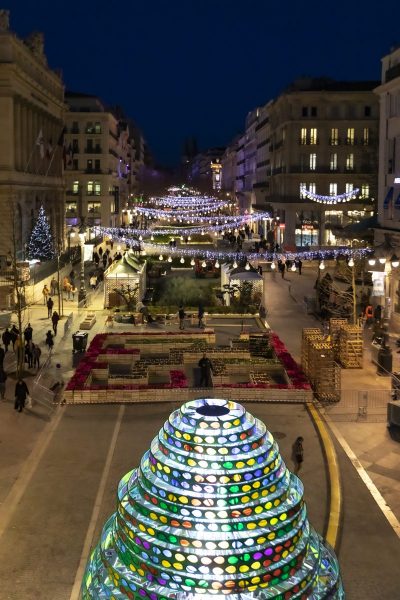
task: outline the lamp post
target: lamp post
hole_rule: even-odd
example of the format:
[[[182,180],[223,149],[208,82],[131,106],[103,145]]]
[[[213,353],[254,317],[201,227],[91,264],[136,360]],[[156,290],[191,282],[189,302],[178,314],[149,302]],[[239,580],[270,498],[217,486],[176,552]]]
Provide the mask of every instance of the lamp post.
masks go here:
[[[85,280],[84,261],[84,248],[86,236],[86,227],[84,223],[83,218],[78,234],[79,239],[81,247],[81,260],[80,283],[80,287],[78,295],[78,303],[83,302],[85,306],[87,297],[86,294]]]
[[[353,257],[350,257],[348,264],[348,265],[351,269],[352,275],[352,304],[353,320],[353,324],[356,325],[357,323],[356,301],[356,292],[355,271],[355,265]]]
[[[75,237],[75,231],[71,230],[70,229],[67,233],[68,247],[68,258],[70,258],[71,252],[71,238]]]

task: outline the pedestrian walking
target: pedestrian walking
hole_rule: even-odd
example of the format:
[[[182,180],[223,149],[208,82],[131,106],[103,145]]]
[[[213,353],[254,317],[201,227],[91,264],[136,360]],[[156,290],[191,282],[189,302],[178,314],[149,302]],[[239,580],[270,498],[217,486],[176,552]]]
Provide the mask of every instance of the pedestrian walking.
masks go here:
[[[51,296],[53,296],[57,294],[57,287],[58,289],[57,281],[54,276],[51,280],[50,285],[50,292]]]
[[[301,275],[302,266],[302,262],[300,258],[298,258],[294,260],[296,268],[298,271],[299,275]]]
[[[282,279],[284,279],[285,273],[285,264],[280,260],[278,260],[278,269],[281,274]]]
[[[204,307],[200,304],[199,303],[198,312],[198,327],[200,328],[204,328],[204,323],[203,319],[204,315]]]
[[[55,312],[52,315],[52,323],[53,327],[54,335],[57,335],[57,328],[60,317],[57,311],[53,311]]]
[[[77,292],[77,289],[75,285],[71,285],[70,291],[71,297],[72,295],[72,300],[74,300],[76,292]]]
[[[50,331],[49,329],[46,335],[46,339],[45,342],[49,349],[49,351],[50,353],[54,345],[53,333],[52,335],[51,329]]]
[[[382,319],[382,306],[378,304],[375,309],[374,312],[374,319],[375,323],[381,324],[380,323]]]
[[[2,367],[0,370],[0,391],[1,399],[4,400],[5,396],[6,388],[7,374]]]
[[[374,312],[373,308],[371,304],[368,304],[365,310],[365,324],[369,329],[373,322]]]
[[[25,360],[28,364],[28,368],[32,368],[33,366],[33,343],[30,339],[25,345]]]
[[[304,460],[303,437],[299,436],[300,437],[297,437],[292,447],[292,456],[295,467],[294,473],[298,473]]]
[[[12,340],[12,336],[8,328],[8,326],[3,333],[2,335],[2,339],[5,349],[6,354],[8,351],[9,344],[10,344]]]
[[[32,340],[33,336],[33,329],[30,323],[28,323],[28,324],[24,331],[24,336],[25,342],[28,342]]]
[[[14,324],[11,329],[10,336],[11,334],[11,340],[13,347],[14,352],[15,350],[15,345],[19,335],[19,331],[17,327]]]
[[[19,411],[17,412],[21,412],[25,406],[26,401],[29,395],[29,390],[24,380],[20,377],[16,383],[15,392],[15,400],[14,409]]]
[[[178,312],[179,322],[179,328],[180,330],[184,330],[184,324],[185,314],[183,305],[180,305]]]
[[[103,264],[103,268],[106,269],[107,263],[107,254],[103,254],[102,260]]]
[[[204,352],[203,356],[198,363],[198,365],[200,368],[200,380],[199,387],[210,387],[211,383],[211,374],[213,371],[213,366],[210,360]]]
[[[74,283],[75,275],[75,271],[72,269],[69,275],[69,280],[72,285]]]
[[[44,305],[46,305],[49,295],[49,290],[46,284],[45,284],[42,290],[42,293],[44,301]]]
[[[33,367],[39,369],[40,367],[40,362],[41,350],[38,344],[33,344]]]
[[[103,250],[101,246],[100,245],[98,253],[100,258],[101,258],[103,254]]]
[[[89,280],[89,283],[93,291],[94,290],[96,289],[97,281],[97,277],[94,275],[92,275]]]
[[[4,359],[5,355],[5,351],[0,345],[0,369],[3,369]]]
[[[49,297],[47,301],[48,317],[49,319],[52,315],[52,312],[54,304],[54,303],[51,297]]]

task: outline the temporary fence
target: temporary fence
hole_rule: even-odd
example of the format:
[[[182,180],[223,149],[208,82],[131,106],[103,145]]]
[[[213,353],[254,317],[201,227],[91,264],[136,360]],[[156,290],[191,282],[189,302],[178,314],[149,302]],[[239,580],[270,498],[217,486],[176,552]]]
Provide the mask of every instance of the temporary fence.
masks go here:
[[[393,393],[391,389],[383,389],[381,390],[371,389],[369,390],[341,390],[340,399],[339,403],[321,403],[326,413],[332,421],[349,422],[386,422],[387,418],[387,410],[388,402],[392,400]]]

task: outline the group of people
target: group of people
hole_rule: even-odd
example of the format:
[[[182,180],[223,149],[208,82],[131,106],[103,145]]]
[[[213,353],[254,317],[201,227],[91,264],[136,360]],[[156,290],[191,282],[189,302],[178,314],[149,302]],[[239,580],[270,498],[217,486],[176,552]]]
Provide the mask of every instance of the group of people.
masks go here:
[[[299,275],[301,275],[302,267],[302,260],[299,258],[295,258],[294,262],[290,259],[282,257],[278,259],[277,263],[279,272],[280,272],[282,279],[284,278],[285,274],[285,270],[288,272],[292,269],[293,263]]]
[[[4,363],[5,354],[9,351],[9,347],[12,343],[13,349],[17,356],[17,360],[21,361],[22,356],[24,356],[24,361],[28,364],[28,368],[40,368],[40,364],[41,350],[38,344],[33,343],[33,328],[29,322],[23,332],[23,340],[22,340],[18,329],[15,324],[9,330],[8,326],[2,334],[2,341],[4,345],[4,350],[0,345],[0,367],[3,371]]]

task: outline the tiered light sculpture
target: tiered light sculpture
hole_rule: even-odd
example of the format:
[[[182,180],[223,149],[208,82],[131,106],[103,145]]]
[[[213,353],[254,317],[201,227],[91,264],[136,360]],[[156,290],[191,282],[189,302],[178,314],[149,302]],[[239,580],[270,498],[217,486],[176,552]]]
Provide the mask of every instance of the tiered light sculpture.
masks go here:
[[[100,541],[89,560],[82,585],[82,599],[189,600],[213,599],[248,600],[254,598],[282,600],[293,599],[343,599],[344,595],[336,557],[308,522],[301,481],[286,468],[276,443],[263,424],[237,403],[218,399],[199,399],[187,403],[172,413],[143,457],[139,468],[128,473],[119,483],[117,511],[105,524]]]

